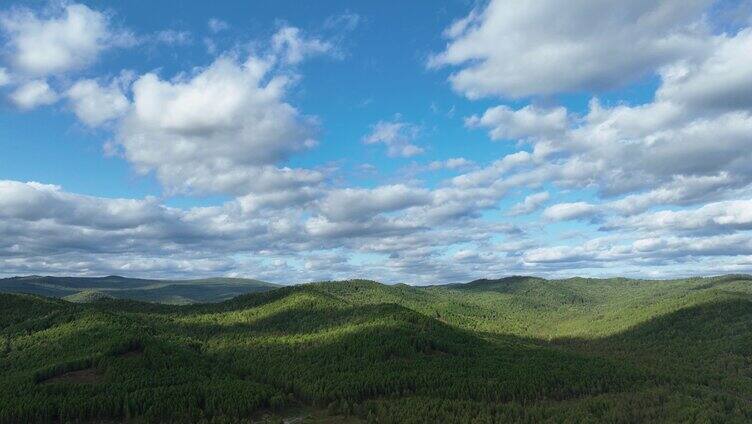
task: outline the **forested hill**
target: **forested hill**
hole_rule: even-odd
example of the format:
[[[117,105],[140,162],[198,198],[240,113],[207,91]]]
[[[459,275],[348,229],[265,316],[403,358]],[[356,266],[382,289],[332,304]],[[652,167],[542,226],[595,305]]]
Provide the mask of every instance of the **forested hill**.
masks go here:
[[[253,279],[231,278],[215,278],[184,280],[162,280],[127,278],[118,276],[92,277],[25,276],[0,279],[0,292],[36,294],[49,297],[63,298],[76,302],[84,302],[104,298],[114,298],[163,303],[178,304],[216,302],[224,301],[243,294],[269,290],[280,286]]]
[[[676,422],[752,423],[752,279],[748,275],[664,281],[573,279],[552,281],[527,277],[477,281],[471,284],[429,287],[389,286],[370,281],[349,281],[308,284],[243,295],[222,303],[175,306],[102,298],[84,304],[32,295],[0,293],[0,423],[35,422],[245,422],[305,419],[297,422],[529,422]]]

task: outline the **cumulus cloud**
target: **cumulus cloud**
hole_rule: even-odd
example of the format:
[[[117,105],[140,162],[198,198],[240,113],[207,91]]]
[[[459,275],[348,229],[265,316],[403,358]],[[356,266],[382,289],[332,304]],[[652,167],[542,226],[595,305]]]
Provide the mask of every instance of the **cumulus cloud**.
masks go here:
[[[423,153],[424,149],[414,144],[420,132],[420,127],[416,125],[397,120],[391,121],[380,121],[373,125],[371,133],[363,138],[364,144],[384,144],[387,148],[387,155],[391,157],[412,157]]]
[[[172,46],[189,44],[192,39],[192,34],[188,31],[182,31],[171,29],[163,30],[156,33],[153,38],[157,42]]]
[[[98,81],[91,79],[85,79],[76,82],[64,93],[71,103],[74,112],[78,119],[88,125],[93,127],[98,126],[122,116],[126,113],[130,105],[129,101],[125,95],[122,85],[123,81],[116,80],[105,86],[100,85]]]
[[[337,15],[333,15],[327,18],[324,22],[324,27],[331,29],[341,29],[347,31],[351,31],[355,29],[361,21],[361,17],[357,14],[352,12],[347,12]]]
[[[668,210],[644,213],[624,218],[612,219],[604,226],[609,229],[628,229],[654,233],[658,231],[673,234],[681,231],[702,232],[709,233],[732,232],[740,230],[752,230],[752,200],[734,200],[708,203],[698,208],[678,211]]]
[[[599,204],[581,202],[552,205],[542,215],[551,221],[583,219],[592,223],[601,223],[599,231],[618,233],[621,240],[638,237],[633,243],[617,243],[603,239],[592,239],[582,246],[550,246],[524,250],[521,254],[523,269],[557,272],[567,269],[596,270],[612,263],[623,273],[630,269],[638,276],[648,267],[669,276],[674,265],[686,272],[708,272],[690,264],[713,263],[724,269],[750,269],[735,267],[737,257],[749,251],[749,225],[745,212],[749,206],[743,201],[733,200],[711,203],[694,210],[643,212],[664,205],[686,206],[748,195],[752,176],[743,163],[749,160],[750,135],[747,82],[734,71],[748,65],[747,57],[727,53],[745,45],[748,34],[743,30],[736,34],[710,37],[715,50],[704,58],[676,63],[660,69],[660,84],[653,101],[640,105],[618,104],[607,108],[594,99],[586,115],[570,122],[555,135],[520,132],[500,137],[524,139],[533,149],[510,154],[486,167],[455,178],[464,187],[539,185],[552,182],[565,189],[594,189],[606,201]],[[480,117],[471,117],[467,123],[488,128],[491,138],[500,138],[492,133],[497,127],[491,124],[482,125]],[[500,108],[506,118],[515,111],[506,106]],[[507,118],[503,130],[512,126]],[[703,94],[691,95],[696,90]]]
[[[0,87],[10,84],[12,80],[12,79],[6,68],[2,67],[0,67]]]
[[[320,210],[328,219],[339,221],[360,221],[381,213],[397,211],[410,207],[428,204],[431,200],[431,196],[428,190],[413,188],[400,184],[367,189],[350,189],[332,190],[320,201]]]
[[[0,186],[0,235],[0,257],[36,257],[49,254],[79,254],[84,257],[93,257],[99,254],[129,254],[135,257],[158,259],[166,255],[173,255],[209,259],[230,252],[290,249],[302,232],[280,222],[290,217],[283,214],[275,214],[275,219],[255,213],[247,214],[235,200],[218,207],[200,207],[182,210],[166,207],[153,198],[135,199],[112,199],[87,196],[66,192],[61,187],[31,182],[1,181]]]
[[[315,147],[320,123],[291,103],[301,61],[319,54],[340,56],[337,46],[343,42],[332,30],[352,30],[360,18],[352,13],[330,18],[321,29],[330,39],[282,24],[268,41],[255,43],[252,55],[224,54],[202,66],[171,74],[155,71],[139,75],[71,77],[65,74],[94,63],[104,50],[129,38],[113,29],[109,16],[78,5],[56,7],[43,15],[19,8],[2,15],[9,70],[0,67],[0,84],[11,85],[11,101],[27,109],[64,97],[80,122],[112,132],[110,145],[141,174],[152,173],[169,194],[222,194],[230,199],[213,206],[174,208],[155,198],[102,198],[66,192],[61,186],[0,180],[0,273],[132,273],[145,277],[207,274],[248,275],[285,282],[358,276],[363,271],[384,281],[428,284],[515,273],[546,275],[656,273],[752,270],[752,203],[752,177],[750,63],[750,29],[712,35],[702,16],[706,1],[573,3],[564,11],[545,2],[505,4],[494,0],[447,28],[448,48],[432,59],[432,65],[453,67],[453,88],[471,98],[486,96],[518,97],[614,87],[655,71],[658,78],[654,98],[641,104],[593,100],[584,112],[549,106],[552,98],[492,107],[465,120],[466,127],[485,129],[491,139],[517,141],[496,147],[510,153],[499,158],[440,158],[412,166],[414,170],[453,170],[451,178],[426,182],[410,178],[361,187],[335,176],[330,164],[317,168],[294,167],[296,154]],[[377,122],[361,142],[384,147],[389,157],[411,157],[424,152],[418,142],[423,129],[398,117]],[[29,52],[27,39],[61,53],[45,62]],[[510,223],[498,218],[501,205],[511,204],[507,216],[522,216],[544,209],[540,222],[523,216]],[[188,37],[164,30],[162,42],[181,43]],[[78,21],[93,25],[92,33],[73,35]],[[225,22],[209,20],[210,33],[226,30]],[[557,231],[572,220],[580,220],[576,232]],[[593,200],[568,203],[574,196]]]
[[[282,26],[273,36],[271,42],[273,51],[287,64],[298,64],[306,58],[315,55],[323,54],[332,51],[333,47],[331,43],[317,38],[305,37],[299,28],[288,26]]]
[[[459,227],[430,227],[407,211],[417,207],[433,207],[431,192],[400,185],[332,192],[319,206],[312,204],[309,209],[318,215],[307,219],[302,211],[290,207],[266,213],[263,209],[247,209],[242,198],[218,206],[181,209],[166,207],[154,198],[134,199],[108,199],[68,193],[58,186],[2,180],[0,184],[0,259],[5,273],[30,271],[94,273],[133,272],[143,275],[168,275],[171,271],[179,275],[206,272],[239,272],[244,265],[236,258],[250,254],[263,257],[292,258],[314,255],[331,255],[335,250],[347,255],[357,251],[391,255],[402,259],[382,259],[383,279],[400,278],[391,266],[422,263],[426,273],[421,279],[435,278],[445,271],[431,270],[429,258],[445,245],[484,240],[499,233],[520,234],[518,229],[507,225],[478,224],[471,234]],[[292,266],[274,275],[288,283],[293,276],[312,276],[312,272]],[[341,201],[350,202],[354,212],[341,208]],[[262,269],[254,262],[254,276]],[[44,260],[53,255],[55,260]]]
[[[109,47],[127,44],[133,42],[132,36],[126,32],[114,30],[107,15],[89,8],[81,4],[69,4],[59,8],[55,8],[50,15],[40,15],[28,9],[13,9],[0,17],[0,25],[8,37],[7,48],[14,66],[21,72],[34,76],[44,76],[81,68],[93,62],[102,51]]]
[[[598,207],[592,204],[585,202],[575,202],[573,203],[560,203],[549,207],[544,210],[543,215],[546,218],[551,220],[560,221],[594,217],[599,211]]]
[[[210,18],[207,23],[207,25],[210,31],[215,34],[226,30],[230,28],[230,25],[226,22],[220,19],[216,18]]]
[[[273,74],[273,63],[252,56],[243,62],[225,55],[191,75],[181,75],[171,80],[164,80],[153,73],[142,75],[132,85],[133,103],[117,134],[117,141],[124,151],[124,156],[142,173],[152,171],[169,190],[189,192],[227,192],[241,194],[257,191],[281,190],[318,183],[321,179],[319,172],[274,166],[296,152],[315,146],[315,123],[283,100],[290,82],[289,77]]]
[[[737,187],[744,184],[743,180],[734,177],[723,171],[716,175],[704,176],[675,176],[673,180],[658,188],[635,194],[631,194],[607,204],[608,208],[621,215],[630,215],[642,212],[656,205],[690,205],[720,198]]]
[[[656,268],[673,264],[688,264],[701,258],[726,257],[749,255],[752,250],[752,237],[748,234],[737,234],[735,235],[721,235],[698,237],[679,237],[671,236],[663,238],[654,237],[639,239],[629,243],[620,243],[607,239],[593,239],[579,246],[554,246],[532,249],[524,254],[522,261],[529,266],[548,267],[554,269],[558,267],[595,268],[620,264],[620,266],[642,266],[649,265]],[[705,275],[714,273],[714,270],[696,271]]]
[[[26,110],[34,109],[39,106],[54,104],[58,100],[58,95],[49,85],[46,80],[31,80],[18,87],[11,93],[10,98],[15,105],[21,109]]]
[[[544,192],[537,193],[526,196],[523,201],[512,206],[506,214],[510,216],[515,216],[529,214],[539,209],[550,197],[549,193],[544,191]]]
[[[470,98],[489,96],[519,97],[531,95],[609,88],[631,81],[677,59],[701,56],[708,50],[707,31],[701,20],[702,11],[710,4],[710,0],[674,0],[659,2],[643,1],[623,2],[616,0],[599,2],[577,1],[568,3],[564,9],[556,1],[511,2],[492,0],[483,9],[476,9],[447,29],[445,34],[449,40],[445,50],[431,58],[429,66],[458,66],[462,68],[449,77],[453,88]]]
[[[466,124],[470,127],[481,127],[488,128],[490,137],[494,140],[527,138],[533,136],[537,137],[550,138],[562,135],[567,128],[567,112],[565,108],[561,107],[548,110],[542,109],[532,106],[528,106],[515,110],[507,106],[496,106],[486,110],[482,116],[474,115],[466,119]]]
[[[311,280],[314,276],[348,278],[359,272],[349,264],[325,269],[334,260],[339,262],[356,252],[385,255],[370,261],[367,266],[383,280],[425,283],[461,281],[480,276],[524,272],[555,276],[564,270],[593,270],[611,264],[638,269],[648,259],[656,270],[679,263],[699,269],[711,258],[722,266],[733,267],[735,257],[752,255],[752,237],[744,230],[750,228],[749,204],[721,203],[663,220],[669,227],[687,219],[700,226],[710,223],[735,229],[726,235],[704,234],[683,236],[646,228],[650,235],[630,240],[622,236],[594,238],[574,246],[539,246],[513,225],[479,221],[446,222],[443,226],[427,225],[413,209],[435,207],[437,195],[405,186],[387,186],[354,192],[332,194],[332,219],[324,215],[331,211],[322,206],[319,216],[309,218],[291,209],[267,213],[257,210],[246,210],[237,199],[220,206],[179,209],[163,206],[156,198],[130,199],[111,199],[68,193],[58,186],[0,180],[0,261],[4,274],[23,273],[103,274],[120,273],[142,276],[189,276],[215,274],[253,275],[283,282]],[[339,215],[338,201],[357,201],[358,213]],[[495,245],[489,242],[504,234],[513,238]],[[450,246],[464,246],[450,254],[446,249]],[[378,206],[369,206],[371,199],[379,199]],[[655,221],[654,217],[645,216],[644,222]]]
[[[531,146],[533,153],[519,152],[515,154],[527,158],[532,167],[524,168],[513,177],[523,184],[554,182],[564,188],[595,188],[601,196],[608,198],[625,197],[613,201],[610,206],[619,213],[637,213],[660,204],[685,205],[721,198],[752,183],[752,171],[745,165],[751,158],[750,137],[752,118],[745,102],[752,102],[747,82],[736,70],[750,65],[747,55],[733,55],[749,43],[750,35],[745,29],[734,35],[708,36],[714,52],[692,62],[682,61],[662,68],[660,84],[653,101],[638,105],[620,104],[605,107],[594,97],[585,116],[566,123],[566,129],[554,125],[555,131],[510,131],[516,127],[514,117],[530,106],[515,111],[505,105],[490,109],[481,117],[468,118],[470,125],[487,127],[491,138],[519,138]],[[486,173],[492,180],[501,176],[491,166],[476,174]]]
[[[752,129],[752,119],[747,111],[729,112],[716,117],[704,117],[688,122],[675,121],[673,106],[654,104],[634,108],[622,106],[603,111],[597,104],[592,107],[587,119],[587,124],[571,132],[571,148],[582,160],[592,163],[596,172],[593,176],[603,192],[617,194],[652,187],[669,182],[679,176],[711,176],[723,171],[750,175],[741,163],[748,160],[749,133]]]
[[[119,229],[131,227],[143,223],[154,222],[160,219],[167,210],[158,205],[154,199],[139,200],[125,199],[104,199],[77,195],[64,192],[61,187],[57,186],[32,182],[27,183],[0,180],[0,191],[2,195],[0,202],[0,215],[5,219],[17,219],[34,222],[50,220],[63,224],[101,229]]]
[[[714,38],[712,52],[704,61],[682,61],[663,69],[661,73],[663,83],[655,95],[659,101],[669,101],[686,105],[693,110],[715,110],[748,109],[752,106],[752,61],[749,57],[749,53],[752,48],[752,28],[745,28],[733,36],[723,35]]]
[[[305,223],[305,230],[309,235],[320,239],[335,240],[339,239],[360,240],[369,240],[376,237],[380,238],[384,237],[405,236],[415,232],[419,228],[414,224],[409,222],[383,217],[376,217],[372,219],[361,221],[349,221],[333,222],[325,217],[319,216],[308,219]]]
[[[439,169],[457,170],[470,168],[474,166],[474,162],[462,157],[452,158],[442,161],[434,161],[429,164],[428,167],[429,170],[441,170]]]

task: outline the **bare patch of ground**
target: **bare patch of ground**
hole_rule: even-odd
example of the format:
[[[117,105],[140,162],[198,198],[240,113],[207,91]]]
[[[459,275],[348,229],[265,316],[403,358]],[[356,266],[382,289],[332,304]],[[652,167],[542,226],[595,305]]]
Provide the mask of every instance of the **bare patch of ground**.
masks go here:
[[[340,415],[329,415],[325,410],[304,407],[300,408],[291,408],[287,410],[274,413],[268,412],[259,414],[250,422],[256,424],[268,424],[272,423],[295,424],[359,424],[365,422],[355,417],[348,417]]]
[[[141,356],[143,355],[143,351],[141,350],[132,350],[118,355],[119,358],[129,358]]]
[[[42,382],[42,384],[47,384],[63,382],[81,384],[97,384],[103,382],[103,376],[94,369],[92,368],[88,368],[82,370],[72,371],[56,376],[50,378]]]

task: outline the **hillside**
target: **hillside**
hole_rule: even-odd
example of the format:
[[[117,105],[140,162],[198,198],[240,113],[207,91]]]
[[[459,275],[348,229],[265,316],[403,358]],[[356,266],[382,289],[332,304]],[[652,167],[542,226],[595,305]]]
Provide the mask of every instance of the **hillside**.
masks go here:
[[[0,279],[0,292],[35,294],[43,296],[63,298],[77,302],[84,302],[104,297],[162,303],[177,304],[203,303],[224,301],[243,294],[270,290],[280,286],[258,280],[235,278],[217,278],[186,280],[158,280],[127,278],[118,276],[96,277],[63,277],[41,276],[25,276]]]
[[[326,421],[361,422],[750,422],[752,415],[752,280],[747,275],[664,281],[574,279],[554,281],[524,277],[434,287],[386,286],[369,280],[309,284],[244,295],[221,303],[171,306],[100,297],[89,303],[75,303],[32,295],[0,294],[2,347],[0,359],[0,422],[30,422],[92,420],[243,422],[309,416]]]

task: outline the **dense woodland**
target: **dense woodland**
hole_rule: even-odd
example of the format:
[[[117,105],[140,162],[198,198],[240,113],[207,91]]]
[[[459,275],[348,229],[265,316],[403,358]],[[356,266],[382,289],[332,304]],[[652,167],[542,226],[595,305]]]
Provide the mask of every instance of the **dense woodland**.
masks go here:
[[[752,276],[726,276],[668,281],[573,279],[556,281],[522,277],[432,287],[390,286],[368,281],[327,282],[288,287],[245,295],[220,303],[177,306],[104,298],[82,303],[25,294],[0,294],[0,422],[253,422],[301,415],[312,421],[363,422],[626,422],[752,422]]]

